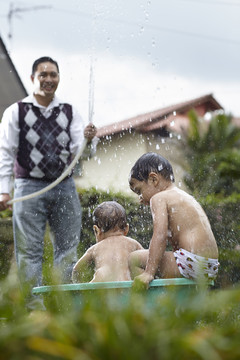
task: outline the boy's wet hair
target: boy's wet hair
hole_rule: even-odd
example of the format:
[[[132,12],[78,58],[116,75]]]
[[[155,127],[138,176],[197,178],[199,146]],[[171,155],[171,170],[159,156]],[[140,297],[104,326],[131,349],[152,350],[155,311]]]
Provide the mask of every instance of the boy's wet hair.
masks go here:
[[[40,58],[39,58],[35,60],[32,66],[32,76],[34,76],[34,75],[37,70],[38,65],[45,62],[49,62],[55,65],[57,68],[58,74],[59,72],[59,67],[57,61],[53,60],[51,57],[45,56]]]
[[[106,232],[117,227],[118,228],[122,230],[126,229],[127,223],[126,214],[125,210],[120,204],[115,201],[107,201],[102,203],[96,207],[93,213],[93,221],[94,225],[96,225],[104,232]]]
[[[153,152],[149,152],[141,156],[136,162],[132,168],[130,174],[130,181],[132,177],[133,178],[140,181],[147,181],[150,173],[153,172],[161,174],[162,177],[173,182],[175,181],[172,167],[168,160],[158,154]]]

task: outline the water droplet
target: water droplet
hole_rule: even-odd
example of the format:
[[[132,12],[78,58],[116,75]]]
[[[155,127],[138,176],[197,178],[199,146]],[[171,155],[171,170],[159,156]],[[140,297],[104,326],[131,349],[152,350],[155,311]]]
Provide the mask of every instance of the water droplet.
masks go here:
[[[139,33],[142,34],[145,30],[144,26],[141,26],[140,31]]]

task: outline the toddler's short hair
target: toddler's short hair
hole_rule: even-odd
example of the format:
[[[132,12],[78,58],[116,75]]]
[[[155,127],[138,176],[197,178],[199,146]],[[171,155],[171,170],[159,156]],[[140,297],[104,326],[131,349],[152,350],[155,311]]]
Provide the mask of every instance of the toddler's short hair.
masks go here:
[[[125,210],[120,204],[115,201],[107,201],[102,203],[96,207],[93,213],[93,221],[94,225],[96,225],[104,232],[106,232],[117,227],[122,230],[126,229],[127,223],[126,214]]]
[[[136,162],[132,168],[130,174],[130,178],[128,179],[135,178],[136,180],[143,181],[147,181],[149,176],[150,172],[154,172],[159,173],[167,180],[169,180],[173,183],[175,181],[172,167],[168,160],[158,154],[153,152],[149,152],[141,156]]]

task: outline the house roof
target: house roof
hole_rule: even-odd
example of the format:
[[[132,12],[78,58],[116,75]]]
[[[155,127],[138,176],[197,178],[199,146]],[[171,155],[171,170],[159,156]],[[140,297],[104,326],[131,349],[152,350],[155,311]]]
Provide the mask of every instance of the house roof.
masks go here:
[[[188,126],[188,121],[186,115],[191,109],[195,109],[199,115],[203,115],[207,112],[223,109],[221,105],[215,99],[212,94],[209,94],[204,96],[169,106],[153,111],[146,113],[115,123],[99,128],[97,132],[97,136],[101,138],[102,137],[117,134],[126,131],[135,130],[143,132],[153,131],[166,126],[171,127],[172,131],[178,132],[182,129]]]
[[[3,113],[6,108],[13,103],[27,96],[27,92],[23,84],[13,63],[10,57],[3,41],[0,36],[0,82],[1,86],[0,87],[0,120]]]

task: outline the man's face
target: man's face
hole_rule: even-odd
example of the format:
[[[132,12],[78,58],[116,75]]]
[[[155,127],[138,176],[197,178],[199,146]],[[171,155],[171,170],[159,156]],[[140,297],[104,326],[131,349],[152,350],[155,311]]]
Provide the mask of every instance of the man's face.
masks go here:
[[[31,76],[32,81],[34,85],[34,94],[39,95],[46,96],[50,96],[52,97],[57,89],[60,80],[58,71],[56,65],[49,62],[44,62],[39,64],[35,73],[35,74]]]

